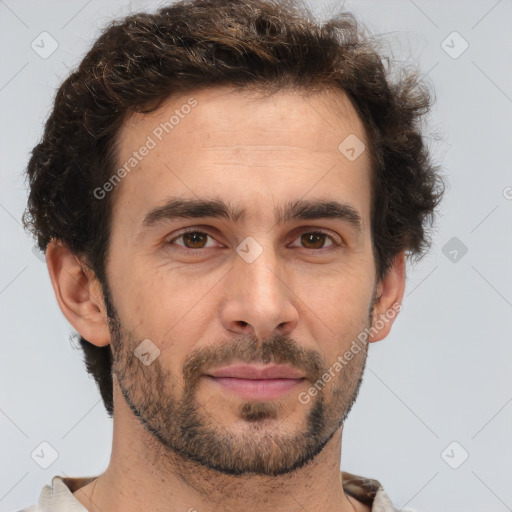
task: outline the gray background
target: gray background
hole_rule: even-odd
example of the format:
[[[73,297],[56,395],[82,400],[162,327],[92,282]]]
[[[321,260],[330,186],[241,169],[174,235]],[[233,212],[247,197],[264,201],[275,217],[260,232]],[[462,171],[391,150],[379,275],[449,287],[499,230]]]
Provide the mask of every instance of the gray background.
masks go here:
[[[436,103],[429,119],[428,132],[441,134],[439,140],[429,136],[433,156],[446,170],[448,187],[430,254],[409,270],[403,310],[387,339],[371,345],[362,389],[345,427],[342,460],[342,469],[379,480],[397,506],[419,511],[512,511],[512,398],[511,373],[512,243],[511,230],[512,190],[510,125],[512,108],[511,35],[512,4],[509,0],[430,2],[423,0],[378,1],[345,1],[375,32],[390,39],[389,48],[397,59],[417,63],[436,89]],[[68,340],[72,331],[56,304],[45,264],[32,252],[33,243],[22,229],[20,219],[27,200],[23,174],[31,148],[38,142],[57,86],[79,62],[99,31],[112,18],[160,5],[149,1],[0,1],[0,37],[2,64],[0,68],[1,135],[0,210],[1,247],[0,284],[0,325],[2,356],[0,360],[0,511],[12,511],[36,502],[43,485],[50,483],[53,475],[83,476],[100,474],[108,465],[113,430],[93,380],[87,377],[81,358],[81,351]],[[30,45],[45,30],[58,42],[58,49],[46,59],[39,56]],[[58,452],[58,458],[45,470],[30,457],[46,441]],[[328,15],[327,3],[311,0],[316,11]]]

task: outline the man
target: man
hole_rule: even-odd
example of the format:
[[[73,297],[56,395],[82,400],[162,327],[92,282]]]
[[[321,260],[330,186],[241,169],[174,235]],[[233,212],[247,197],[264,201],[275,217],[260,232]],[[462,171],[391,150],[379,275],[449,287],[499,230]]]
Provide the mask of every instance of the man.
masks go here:
[[[386,338],[401,307],[405,283],[406,252],[420,257],[427,245],[427,225],[442,195],[441,182],[417,128],[419,117],[428,110],[430,97],[415,75],[394,84],[386,74],[380,55],[345,12],[322,25],[305,9],[288,2],[265,0],[196,0],[176,3],[151,14],[138,14],[112,23],[60,88],[41,143],[34,148],[28,168],[30,195],[25,221],[45,254],[58,305],[79,336],[88,371],[95,377],[115,430],[110,464],[103,474],[92,477],[54,477],[31,510],[86,510],[97,512],[153,510],[180,511],[395,511],[379,481],[340,471],[342,428],[360,389],[369,343]]]

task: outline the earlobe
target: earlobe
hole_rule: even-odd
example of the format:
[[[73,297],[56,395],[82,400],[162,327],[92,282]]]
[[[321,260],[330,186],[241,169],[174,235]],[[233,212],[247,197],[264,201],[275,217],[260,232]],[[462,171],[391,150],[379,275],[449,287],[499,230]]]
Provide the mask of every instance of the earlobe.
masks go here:
[[[67,247],[53,239],[48,245],[46,252],[46,262],[52,284],[57,301],[62,312],[69,322],[80,335],[91,343],[97,346],[107,346],[110,342],[110,335],[107,322],[107,317],[100,285],[91,272],[86,271],[76,255]]]
[[[372,320],[372,328],[369,338],[369,342],[379,341],[387,337],[391,329],[392,324],[402,307],[401,305],[405,287],[406,272],[405,269],[405,251],[402,251],[395,257],[391,266],[385,276],[379,283],[377,289],[376,300],[373,311]]]

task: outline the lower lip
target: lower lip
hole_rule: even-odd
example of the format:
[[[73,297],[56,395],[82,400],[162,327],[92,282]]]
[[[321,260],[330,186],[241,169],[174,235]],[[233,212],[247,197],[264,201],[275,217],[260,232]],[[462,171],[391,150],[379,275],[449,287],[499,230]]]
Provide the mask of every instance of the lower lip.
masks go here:
[[[283,378],[267,379],[245,379],[229,377],[217,377],[207,376],[208,379],[215,382],[224,388],[235,393],[244,398],[260,400],[268,400],[277,398],[295,388],[305,380],[304,378],[296,379]]]

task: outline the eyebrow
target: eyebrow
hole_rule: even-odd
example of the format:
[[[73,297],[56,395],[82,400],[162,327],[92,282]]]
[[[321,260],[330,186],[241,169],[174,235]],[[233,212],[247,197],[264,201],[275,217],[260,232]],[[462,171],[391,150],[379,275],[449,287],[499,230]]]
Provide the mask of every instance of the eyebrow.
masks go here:
[[[216,218],[238,223],[246,219],[246,210],[235,205],[218,199],[195,199],[169,198],[166,203],[151,210],[145,216],[142,224],[143,228],[150,228],[164,221],[195,218]],[[363,224],[362,217],[354,207],[349,204],[331,200],[323,200],[302,200],[290,201],[283,207],[277,207],[274,211],[276,223],[280,224],[295,220],[307,220],[328,218],[341,220],[347,223],[359,233],[363,232]]]

